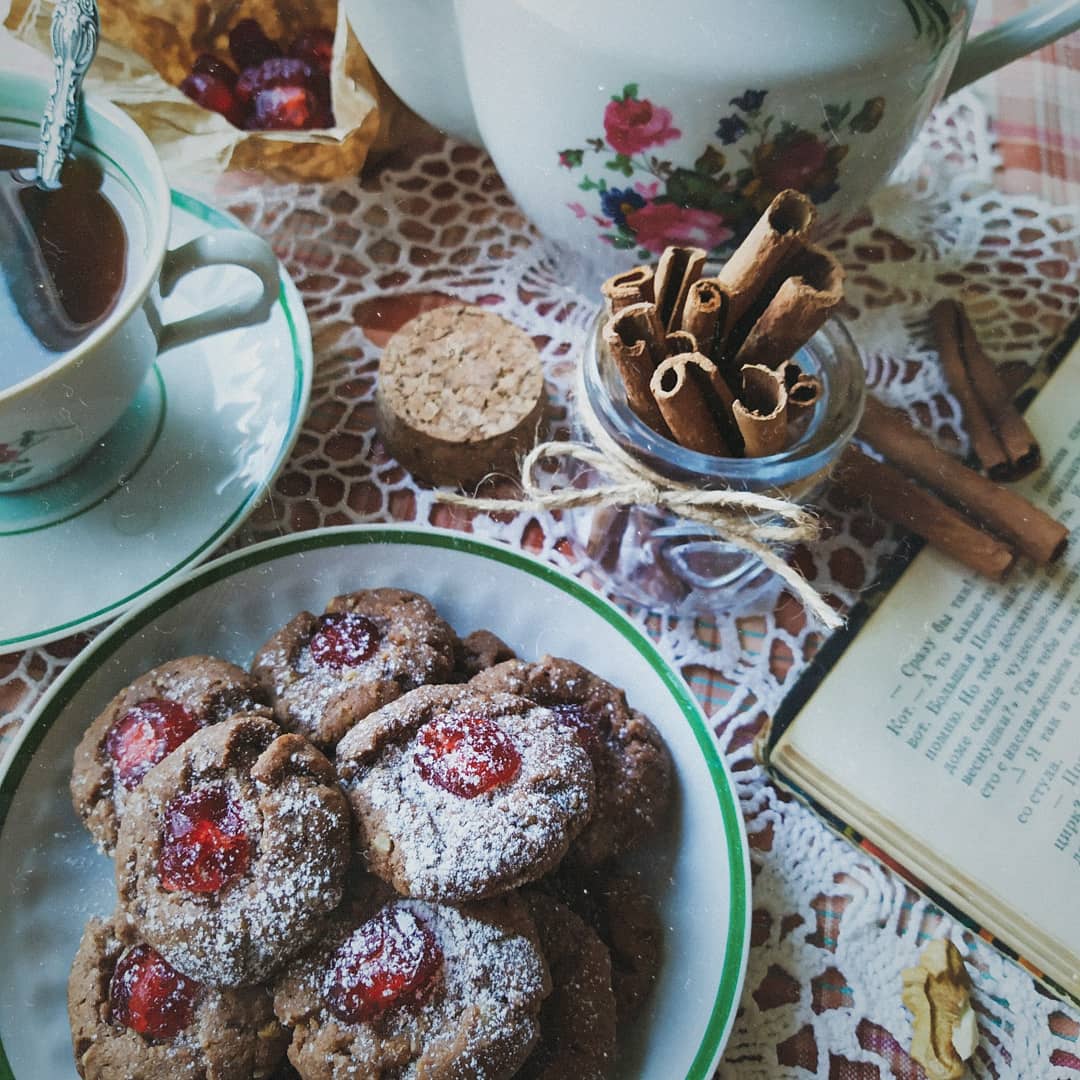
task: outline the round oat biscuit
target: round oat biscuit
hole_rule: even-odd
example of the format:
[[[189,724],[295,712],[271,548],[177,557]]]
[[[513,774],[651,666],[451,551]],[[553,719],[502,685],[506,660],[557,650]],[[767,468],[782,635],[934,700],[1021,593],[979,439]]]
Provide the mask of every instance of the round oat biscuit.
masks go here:
[[[612,987],[611,962],[607,947],[579,916],[550,896],[534,889],[523,890],[522,897],[536,927],[541,949],[549,965],[553,989],[541,1008],[539,1043],[518,1075],[520,1080],[604,1080],[612,1073],[616,1052],[616,1004]]]
[[[572,731],[576,731],[591,757],[596,775],[597,799],[592,818],[568,852],[568,860],[585,867],[595,866],[629,849],[657,827],[668,805],[672,780],[672,760],[662,737],[646,716],[628,707],[625,692],[573,661],[546,656],[536,664],[512,659],[481,672],[467,685],[481,692],[506,692],[522,696],[554,710]]]
[[[111,855],[127,798],[149,768],[167,754],[172,741],[151,726],[160,721],[160,705],[179,707],[184,732],[218,723],[239,712],[261,711],[268,699],[256,680],[247,672],[233,664],[211,656],[189,656],[167,662],[143,674],[115,695],[103,712],[91,723],[75,751],[70,787],[74,808],[100,848]],[[121,725],[142,730],[132,730],[132,748],[141,756],[141,764],[128,758],[125,771],[117,761],[117,734],[121,733]],[[159,715],[147,715],[148,703]]]
[[[517,460],[534,446],[546,403],[541,358],[532,340],[524,331],[493,312],[453,303],[422,313],[405,324],[388,342],[381,359],[375,397],[379,433],[388,451],[420,481],[438,484],[474,486],[491,473],[518,474]]]
[[[304,1080],[340,1080],[356,1076],[435,1080],[500,1080],[514,1075],[536,1042],[541,1002],[551,989],[548,973],[529,917],[517,895],[456,906],[397,898],[384,905],[373,898],[335,916],[319,944],[292,962],[276,979],[274,1005],[280,1021],[294,1030],[288,1056]],[[387,978],[387,965],[392,965],[394,978]]]
[[[273,699],[275,716],[285,729],[300,732],[322,750],[330,750],[359,719],[420,685],[449,682],[453,677],[458,641],[455,633],[425,597],[397,588],[380,588],[341,595],[330,601],[321,617],[302,611],[263,645],[253,661],[252,672]],[[361,647],[335,647],[343,619],[345,633],[354,633]]]
[[[522,698],[504,694],[481,694],[461,686],[421,687],[369,716],[343,739],[337,750],[337,770],[357,821],[357,842],[370,870],[405,895],[449,902],[493,896],[540,877],[556,865],[589,818],[594,797],[593,769],[587,755],[548,710]]]
[[[152,770],[131,797],[116,847],[116,880],[120,903],[136,932],[185,975],[211,985],[228,986],[259,982],[319,933],[323,918],[340,904],[349,861],[351,824],[348,808],[328,759],[297,734],[284,734],[266,717],[243,714],[200,732]]]
[[[124,917],[119,913],[109,920],[91,919],[85,930],[68,980],[68,1007],[76,1069],[87,1080],[270,1080],[284,1061],[290,1035],[275,1018],[271,994],[263,987],[216,989],[176,975],[161,957],[153,957],[154,973],[149,995],[140,994],[140,1007],[124,1016],[124,1004],[113,996],[123,994],[124,977],[113,974],[136,955],[152,956],[148,947],[127,937]],[[169,1025],[168,1031],[152,1026],[156,1023]]]

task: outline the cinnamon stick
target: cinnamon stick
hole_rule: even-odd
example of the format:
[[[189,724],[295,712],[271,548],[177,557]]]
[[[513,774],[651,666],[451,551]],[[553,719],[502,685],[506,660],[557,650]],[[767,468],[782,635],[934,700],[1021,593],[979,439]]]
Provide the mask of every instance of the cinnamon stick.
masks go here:
[[[742,391],[732,407],[733,417],[744,442],[745,457],[762,457],[781,452],[787,445],[787,395],[783,379],[777,372],[758,366],[747,366],[742,369]]]
[[[837,482],[849,496],[866,501],[877,516],[901,526],[922,537],[932,546],[944,552],[971,569],[993,580],[1002,580],[1015,563],[1017,552],[1003,541],[979,529],[958,512],[910,480],[893,466],[874,460],[853,446],[848,446],[842,454],[834,475]]]
[[[788,397],[788,418],[800,415],[813,408],[823,393],[823,384],[817,376],[804,372],[801,366],[793,360],[788,360],[781,365],[779,372],[783,378]]]
[[[678,328],[684,305],[690,286],[701,277],[708,252],[701,248],[669,246],[662,254],[655,273],[654,282],[655,300],[661,323],[666,331]]]
[[[784,262],[805,243],[815,217],[814,206],[806,196],[789,188],[776,195],[765,212],[716,276],[729,295],[728,327],[733,326],[754,303]]]
[[[968,435],[973,453],[992,480],[1006,480],[1013,472],[1008,456],[1000,439],[994,431],[969,378],[964,356],[962,339],[958,317],[959,307],[952,301],[940,301],[931,309],[931,322],[943,371],[950,390],[960,404],[963,426]]]
[[[1066,527],[1013,491],[998,485],[965,466],[953,456],[940,450],[927,438],[916,431],[906,413],[886,406],[868,395],[858,435],[882,454],[902,472],[917,479],[1042,566],[1059,558],[1066,546],[1069,533]]]
[[[1023,416],[1016,408],[998,369],[989,359],[981,348],[972,325],[963,307],[956,303],[955,318],[959,329],[962,352],[968,376],[979,402],[1009,461],[1009,475],[1000,477],[1006,480],[1018,480],[1034,472],[1041,463],[1041,450],[1035,437]]]
[[[713,362],[711,366],[695,365],[692,372],[705,397],[706,403],[720,433],[722,442],[730,450],[738,451],[742,444],[742,439],[734,424],[732,410],[734,402],[734,394],[717,366]],[[669,333],[665,339],[669,356],[700,352],[696,337],[686,330]]]
[[[690,286],[682,312],[680,328],[693,334],[700,344],[700,351],[715,362],[719,359],[717,354],[727,326],[729,298],[721,283],[716,278],[702,278]]]
[[[716,368],[709,359],[698,353],[684,353],[670,356],[656,369],[651,382],[651,390],[658,407],[676,442],[688,449],[717,456],[730,456],[730,452],[716,423],[702,387],[695,377],[695,370],[707,375]]]
[[[664,333],[654,304],[640,303],[622,308],[606,325],[603,332],[603,339],[611,354],[624,385],[628,405],[634,413],[656,432],[665,436],[669,435],[669,430],[648,387],[653,373],[665,355]]]
[[[835,257],[821,247],[807,246],[786,263],[785,270],[791,275],[782,282],[767,306],[747,333],[735,357],[735,366],[760,365],[776,368],[789,358],[813,336],[843,299],[844,272]]]
[[[609,313],[613,314],[632,304],[644,302],[651,302],[654,298],[653,292],[654,272],[650,266],[643,265],[613,276],[603,283],[601,290],[606,300]]]

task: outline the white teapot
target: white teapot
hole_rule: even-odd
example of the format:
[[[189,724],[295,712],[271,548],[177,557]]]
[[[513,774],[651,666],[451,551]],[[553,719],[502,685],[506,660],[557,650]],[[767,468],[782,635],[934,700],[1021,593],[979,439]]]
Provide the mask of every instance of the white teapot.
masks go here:
[[[805,191],[818,206],[819,229],[828,230],[851,217],[897,163],[930,110],[948,92],[1079,27],[1080,2],[1047,1],[965,44],[975,0],[677,0],[657,5],[621,0],[345,0],[349,20],[376,67],[398,95],[432,124],[487,149],[512,194],[544,234],[561,246],[583,253],[599,271],[657,255],[668,244],[694,244],[721,256],[737,243],[777,191],[790,187]]]

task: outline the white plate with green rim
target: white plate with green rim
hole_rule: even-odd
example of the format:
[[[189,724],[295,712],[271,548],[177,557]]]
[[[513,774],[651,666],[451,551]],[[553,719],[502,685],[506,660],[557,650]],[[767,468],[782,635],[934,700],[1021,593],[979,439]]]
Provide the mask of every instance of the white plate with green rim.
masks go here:
[[[579,582],[528,556],[457,533],[390,526],[352,526],[311,532],[264,543],[218,559],[163,589],[102,634],[59,678],[7,755],[0,781],[0,880],[11,883],[0,896],[0,949],[8,991],[0,997],[0,1080],[63,1080],[74,1077],[65,1001],[67,974],[87,918],[112,911],[115,897],[110,864],[93,846],[71,808],[68,785],[73,751],[85,727],[122,685],[167,659],[198,652],[215,654],[246,667],[262,642],[302,608],[320,612],[330,598],[345,591],[381,586],[405,587],[426,594],[460,633],[489,627],[528,659],[547,653],[574,658],[625,689],[631,705],[647,713],[665,736],[677,767],[677,807],[664,831],[635,859],[662,911],[664,964],[643,1016],[620,1046],[618,1077],[639,1080],[709,1080],[735,1018],[749,947],[749,864],[746,840],[734,786],[692,693],[646,637],[615,608]]]
[[[37,490],[0,495],[0,563],[3,567],[5,602],[0,607],[0,654],[39,645],[93,627],[119,614],[158,585],[204,560],[250,513],[295,442],[307,408],[313,368],[310,330],[299,294],[282,269],[279,301],[264,324],[217,334],[168,352],[155,363],[134,403],[91,455],[66,476]],[[250,288],[250,275],[239,267],[208,267],[185,277],[162,308],[171,320],[205,309],[207,295],[224,299]],[[169,247],[174,247],[212,228],[244,228],[236,219],[187,194],[173,192]]]

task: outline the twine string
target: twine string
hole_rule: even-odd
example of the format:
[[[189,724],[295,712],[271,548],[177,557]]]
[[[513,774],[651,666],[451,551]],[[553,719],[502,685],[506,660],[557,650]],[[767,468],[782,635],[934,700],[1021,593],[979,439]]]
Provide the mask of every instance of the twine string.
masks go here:
[[[538,444],[522,459],[520,481],[524,496],[519,499],[487,498],[440,490],[439,502],[485,512],[535,512],[624,505],[654,506],[709,527],[723,540],[757,557],[767,568],[783,580],[800,601],[828,629],[836,629],[843,621],[809,582],[771,546],[813,541],[821,534],[818,517],[789,498],[733,489],[704,489],[662,476],[627,453],[601,425],[591,407],[581,407],[581,418],[593,445],[575,441],[549,441]],[[541,462],[576,465],[607,479],[584,486],[545,487],[539,473]],[[810,487],[814,477],[798,488],[789,489],[793,499]],[[588,401],[585,393],[578,393],[579,405]]]

